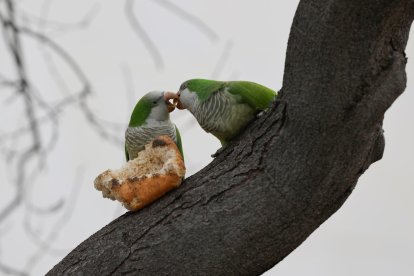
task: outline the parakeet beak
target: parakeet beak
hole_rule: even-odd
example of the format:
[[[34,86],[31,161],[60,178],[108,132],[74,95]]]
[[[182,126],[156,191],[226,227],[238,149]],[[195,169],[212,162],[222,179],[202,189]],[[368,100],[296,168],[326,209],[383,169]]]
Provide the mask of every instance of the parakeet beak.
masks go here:
[[[180,100],[180,93],[182,91],[179,91],[178,93],[177,91],[176,97],[173,101],[174,105],[179,109],[182,110],[186,108],[182,105],[182,104]]]
[[[175,107],[175,101],[178,97],[175,93],[171,92],[164,92],[163,98],[166,103],[168,111],[169,112],[170,112],[174,111]],[[173,100],[173,103],[170,102],[170,100]]]

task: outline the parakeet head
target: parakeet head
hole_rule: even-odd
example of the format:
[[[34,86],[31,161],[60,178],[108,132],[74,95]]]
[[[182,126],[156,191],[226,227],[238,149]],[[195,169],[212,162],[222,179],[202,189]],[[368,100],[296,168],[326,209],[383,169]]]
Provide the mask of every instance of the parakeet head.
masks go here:
[[[211,95],[215,92],[221,89],[226,82],[212,80],[202,79],[192,79],[186,81],[182,83],[177,94],[178,98],[174,100],[178,109],[190,109],[196,100],[205,101]]]
[[[131,127],[138,126],[142,125],[148,119],[152,119],[158,121],[169,120],[169,112],[172,112],[176,107],[169,101],[176,99],[177,95],[171,92],[157,91],[151,91],[145,95],[139,100],[134,109],[132,113],[130,122],[129,126]]]

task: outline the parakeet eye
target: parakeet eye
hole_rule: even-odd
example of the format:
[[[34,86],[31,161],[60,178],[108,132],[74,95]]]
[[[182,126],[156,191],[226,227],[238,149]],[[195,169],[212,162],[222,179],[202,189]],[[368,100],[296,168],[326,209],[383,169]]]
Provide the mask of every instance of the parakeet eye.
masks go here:
[[[155,101],[151,102],[155,105],[157,104],[157,101]]]
[[[187,83],[183,83],[182,85],[181,83],[180,90],[183,90],[187,88]]]

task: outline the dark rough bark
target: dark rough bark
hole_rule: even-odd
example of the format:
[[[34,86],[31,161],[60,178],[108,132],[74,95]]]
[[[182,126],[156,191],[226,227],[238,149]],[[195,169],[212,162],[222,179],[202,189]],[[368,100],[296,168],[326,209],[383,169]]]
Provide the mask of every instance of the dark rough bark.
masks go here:
[[[226,150],[202,171],[187,179],[181,187],[138,213],[128,213],[112,222],[81,244],[50,271],[49,275],[73,274],[94,275],[124,274],[159,275],[256,275],[264,272],[279,262],[299,245],[322,223],[340,207],[352,191],[359,177],[372,162],[381,158],[384,144],[381,128],[384,113],[403,91],[406,83],[404,50],[414,13],[414,0],[302,0],[299,5],[292,27],[288,46],[283,87],[280,97],[270,110],[257,120]]]

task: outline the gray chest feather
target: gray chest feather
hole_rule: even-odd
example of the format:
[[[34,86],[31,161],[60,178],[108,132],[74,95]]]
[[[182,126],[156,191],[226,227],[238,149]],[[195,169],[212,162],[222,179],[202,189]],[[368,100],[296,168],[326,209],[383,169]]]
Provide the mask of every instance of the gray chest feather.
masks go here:
[[[175,126],[169,120],[165,122],[159,122],[148,124],[138,127],[128,127],[125,134],[125,143],[130,159],[137,157],[139,151],[143,150],[145,145],[155,138],[159,136],[164,135],[168,136],[176,142],[176,133]]]

